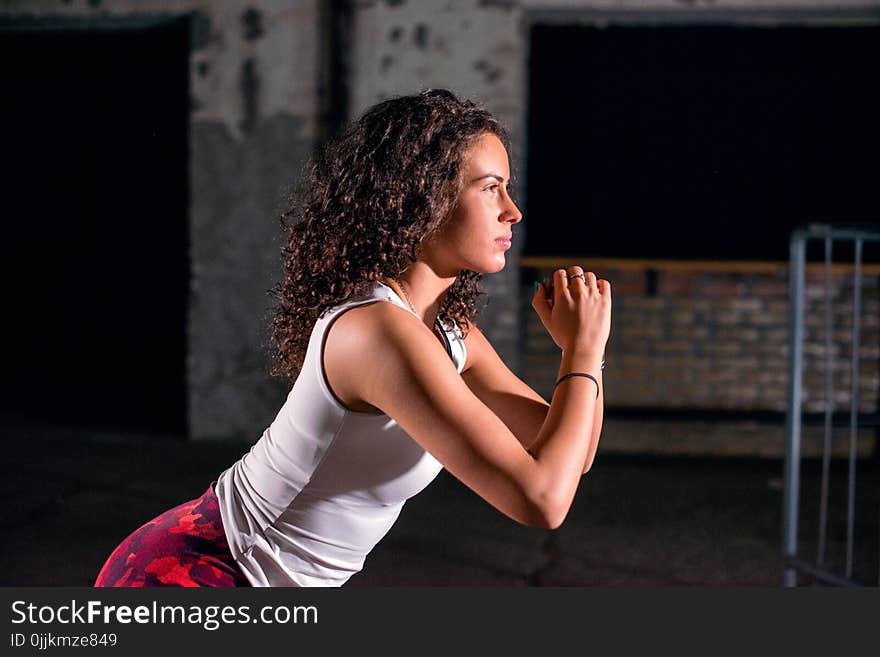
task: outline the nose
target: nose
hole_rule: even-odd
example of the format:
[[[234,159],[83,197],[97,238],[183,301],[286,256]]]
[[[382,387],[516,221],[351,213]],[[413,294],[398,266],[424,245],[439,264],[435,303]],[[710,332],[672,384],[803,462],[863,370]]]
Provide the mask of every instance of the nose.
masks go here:
[[[506,201],[502,215],[505,221],[509,221],[511,224],[515,224],[521,221],[523,215],[512,199],[509,195],[505,195]]]

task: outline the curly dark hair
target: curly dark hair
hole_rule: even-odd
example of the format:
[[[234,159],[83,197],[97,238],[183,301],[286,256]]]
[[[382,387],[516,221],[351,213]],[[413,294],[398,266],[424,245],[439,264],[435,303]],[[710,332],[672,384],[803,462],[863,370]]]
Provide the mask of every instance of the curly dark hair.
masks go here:
[[[283,277],[271,292],[275,300],[272,339],[275,346],[271,374],[295,380],[302,365],[313,325],[329,308],[366,293],[383,277],[397,278],[417,258],[420,245],[433,237],[451,215],[463,183],[463,171],[468,148],[485,133],[495,134],[509,150],[509,140],[506,131],[487,109],[443,89],[429,89],[416,94],[392,98],[376,104],[334,138],[307,163],[280,219],[287,238],[282,250]],[[460,270],[438,313],[444,321],[454,320],[465,336],[477,313],[476,301],[482,273]]]

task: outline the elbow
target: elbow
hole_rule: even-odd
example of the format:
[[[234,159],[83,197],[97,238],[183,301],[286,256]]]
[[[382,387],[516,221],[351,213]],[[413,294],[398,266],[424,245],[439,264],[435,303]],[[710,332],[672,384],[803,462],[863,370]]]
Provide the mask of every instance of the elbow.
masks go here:
[[[543,529],[554,530],[558,529],[563,523],[567,515],[567,511],[565,512],[545,516],[544,521],[541,526]]]
[[[563,523],[568,513],[568,508],[560,510],[547,510],[541,515],[538,523],[534,525],[543,529],[554,530],[559,528]]]
[[[545,495],[538,498],[532,505],[531,512],[527,520],[524,524],[534,527],[553,530],[558,529],[563,523],[568,514],[572,500],[563,498],[559,496]]]
[[[580,478],[576,470],[567,474],[554,472],[550,473],[538,471],[521,490],[521,499],[524,504],[522,523],[528,526],[553,530],[557,529],[562,525],[568,514],[574,498]],[[575,476],[575,480],[569,480],[569,476]]]

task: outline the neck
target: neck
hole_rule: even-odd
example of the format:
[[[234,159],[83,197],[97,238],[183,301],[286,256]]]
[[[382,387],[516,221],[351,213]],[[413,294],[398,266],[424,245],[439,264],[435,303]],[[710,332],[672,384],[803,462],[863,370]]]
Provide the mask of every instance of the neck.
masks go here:
[[[415,312],[428,327],[432,327],[443,304],[447,292],[455,280],[455,276],[450,277],[439,273],[428,264],[422,261],[415,261],[397,278],[397,282],[387,277],[384,282],[392,287],[405,302],[410,302]]]

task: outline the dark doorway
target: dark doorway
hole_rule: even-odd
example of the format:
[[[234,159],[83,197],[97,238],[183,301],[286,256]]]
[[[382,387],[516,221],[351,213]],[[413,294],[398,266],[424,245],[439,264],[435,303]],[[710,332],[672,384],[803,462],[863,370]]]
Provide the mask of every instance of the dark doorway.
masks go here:
[[[880,27],[743,27],[709,26],[607,27],[535,25],[531,30],[529,75],[528,170],[525,254],[636,258],[750,260],[786,261],[791,230],[815,222],[880,231],[880,104],[876,68],[880,55]],[[875,244],[865,249],[865,261],[880,262]]]
[[[4,311],[0,411],[4,416],[42,424],[126,431],[153,431],[183,436],[186,430],[186,326],[189,278],[188,249],[188,151],[189,27],[185,18],[146,28],[19,30],[6,24],[0,32],[0,85],[5,99],[0,105],[3,195],[1,252]]]

